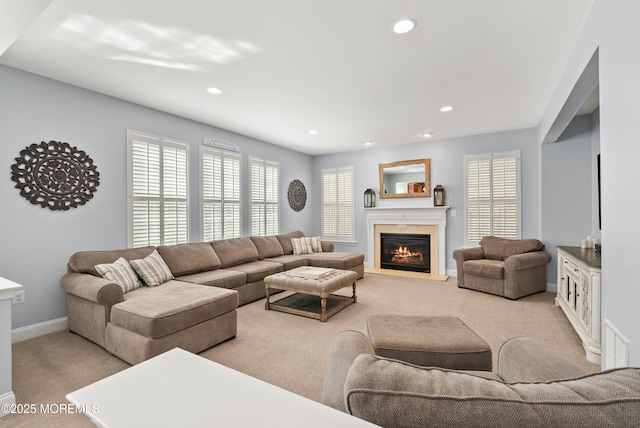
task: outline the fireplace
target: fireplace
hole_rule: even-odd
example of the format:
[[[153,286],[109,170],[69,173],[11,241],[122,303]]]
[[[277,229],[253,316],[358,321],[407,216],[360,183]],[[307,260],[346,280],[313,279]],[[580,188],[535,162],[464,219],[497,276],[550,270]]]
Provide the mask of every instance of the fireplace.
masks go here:
[[[409,271],[430,273],[431,269],[430,250],[431,246],[429,234],[380,233],[380,267],[384,269],[391,269]]]

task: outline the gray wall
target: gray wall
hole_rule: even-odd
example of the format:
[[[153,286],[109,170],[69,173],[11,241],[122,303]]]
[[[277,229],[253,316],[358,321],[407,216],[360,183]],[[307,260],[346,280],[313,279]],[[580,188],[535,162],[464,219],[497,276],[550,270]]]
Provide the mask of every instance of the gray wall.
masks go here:
[[[635,18],[640,15],[640,3],[635,0],[619,0],[614,2],[603,0],[594,0],[590,11],[540,123],[539,130],[539,142],[543,139],[562,109],[581,74],[596,51],[599,53],[599,82],[600,104],[599,135],[601,158],[602,213],[602,316],[630,342],[629,361],[631,366],[640,366],[640,313],[638,309],[640,300],[640,276],[637,271],[640,258],[640,246],[636,245],[634,236],[640,205],[640,194],[633,191],[635,185],[640,181],[638,131],[638,119],[640,115],[640,106],[637,101],[640,97],[640,58],[637,54],[637,41],[640,37],[640,29]]]
[[[199,146],[206,137],[222,138],[237,144],[241,149],[245,195],[247,187],[248,155],[280,161],[281,228],[283,232],[298,229],[305,231],[313,229],[311,212],[315,209],[314,201],[318,199],[310,185],[312,157],[226,131],[0,65],[0,170],[4,172],[0,185],[0,198],[2,202],[0,229],[3,244],[0,248],[0,275],[24,286],[26,293],[26,303],[13,306],[13,329],[48,321],[66,316],[66,296],[58,284],[66,269],[66,261],[75,251],[123,248],[127,246],[126,205],[127,178],[126,169],[126,128],[190,142],[191,215],[190,236],[193,242],[200,238],[198,160]],[[100,184],[94,198],[85,205],[65,212],[53,211],[33,205],[21,196],[10,176],[11,165],[24,147],[46,140],[65,141],[87,152],[97,165],[100,176]],[[297,178],[307,185],[309,205],[300,212],[292,211],[286,200],[288,184]],[[248,219],[245,215],[243,234],[249,234]],[[244,214],[248,213],[248,200],[244,199]]]
[[[594,117],[597,121],[598,111],[591,115],[583,115],[575,118],[556,143],[543,144],[541,148],[542,157],[541,170],[542,193],[541,198],[541,211],[542,239],[553,259],[547,268],[547,282],[554,285],[557,281],[557,246],[580,246],[582,240],[588,235],[600,236],[597,221],[597,179],[596,156],[599,152],[599,140],[593,135],[599,131],[594,126]]]
[[[539,237],[539,210],[538,206],[540,157],[539,148],[536,139],[536,129],[529,129],[442,140],[432,140],[391,147],[370,147],[359,151],[319,156],[313,158],[313,174],[316,179],[313,183],[314,194],[321,194],[321,188],[319,179],[322,169],[349,166],[355,166],[355,217],[356,243],[336,245],[338,250],[367,253],[367,238],[366,213],[363,207],[363,197],[365,189],[372,188],[377,192],[377,207],[433,206],[433,198],[380,199],[378,168],[379,163],[425,158],[431,159],[431,190],[438,184],[442,184],[446,191],[446,205],[451,206],[447,216],[446,263],[447,271],[453,273],[456,267],[452,255],[453,250],[463,247],[464,240],[463,155],[504,151],[520,149],[522,170],[522,237]],[[321,222],[320,211],[315,210],[313,216],[314,232],[319,235]],[[456,211],[456,217],[452,217],[452,210]]]

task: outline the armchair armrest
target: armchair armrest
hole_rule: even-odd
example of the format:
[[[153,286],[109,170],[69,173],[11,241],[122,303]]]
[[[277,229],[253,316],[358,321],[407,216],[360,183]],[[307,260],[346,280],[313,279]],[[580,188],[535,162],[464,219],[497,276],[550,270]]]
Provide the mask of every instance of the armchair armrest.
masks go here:
[[[467,260],[480,259],[484,258],[484,251],[482,247],[472,247],[470,248],[466,248],[458,249],[453,252],[453,257],[456,262],[457,270],[457,282],[459,287],[464,287],[464,278],[463,263]]]
[[[521,270],[545,265],[551,261],[551,257],[546,251],[534,251],[510,256],[505,259],[505,263],[504,265],[505,271],[510,271]]]
[[[123,291],[120,286],[106,279],[89,274],[77,273],[70,273],[63,276],[60,282],[61,287],[68,293],[90,301],[110,307],[115,304],[123,301]]]
[[[498,374],[506,383],[531,382],[545,382],[578,377],[588,373],[580,367],[575,365],[541,342],[529,337],[517,337],[508,340],[500,347],[498,359]]]
[[[340,333],[335,337],[330,347],[321,401],[325,405],[333,407],[346,413],[344,390],[344,386],[349,370],[353,364],[357,356],[361,354],[367,354],[374,355],[374,349],[369,338],[361,332],[348,330]]]

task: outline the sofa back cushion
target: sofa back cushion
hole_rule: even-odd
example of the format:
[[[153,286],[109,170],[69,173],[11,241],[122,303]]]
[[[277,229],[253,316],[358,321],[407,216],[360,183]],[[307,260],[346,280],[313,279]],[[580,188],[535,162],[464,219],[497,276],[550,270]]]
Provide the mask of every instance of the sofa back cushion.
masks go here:
[[[186,275],[217,269],[221,267],[221,262],[210,243],[185,243],[168,246],[158,246],[157,250],[175,277]]]
[[[463,372],[427,367],[420,367],[375,356],[362,354],[358,356],[349,370],[345,384],[345,401],[348,413],[382,426],[406,427],[429,426],[463,426],[467,427],[498,426],[538,427],[543,426],[637,426],[640,421],[640,369],[618,369],[567,380],[551,382],[509,384]]]
[[[252,240],[247,237],[243,237],[210,242],[221,262],[221,267],[225,268],[241,264],[259,260],[259,254],[257,249]]]
[[[510,256],[544,249],[544,245],[538,239],[527,239],[515,240],[502,238],[491,236],[485,236],[479,243],[482,248],[483,248],[486,258],[497,260],[504,260]]]
[[[284,234],[276,235],[276,237],[280,243],[283,249],[285,255],[289,255],[293,254],[293,248],[291,240],[293,238],[300,238],[305,236],[303,232],[299,231],[295,231],[293,232]]]
[[[260,260],[262,259],[274,257],[278,257],[284,255],[284,251],[281,245],[276,236],[251,236],[250,238],[256,247],[258,251]]]
[[[69,259],[67,267],[68,273],[87,273],[97,276],[101,276],[95,269],[95,265],[112,263],[122,257],[128,261],[136,259],[140,259],[146,257],[154,251],[155,247],[151,246],[127,249],[102,251],[88,251],[78,252],[72,255]]]

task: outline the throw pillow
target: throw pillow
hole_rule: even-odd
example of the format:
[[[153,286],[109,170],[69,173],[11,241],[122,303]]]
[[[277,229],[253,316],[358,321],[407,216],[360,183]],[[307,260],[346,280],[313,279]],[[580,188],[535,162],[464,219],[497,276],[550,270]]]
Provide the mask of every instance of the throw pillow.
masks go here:
[[[310,241],[304,237],[300,238],[292,238],[291,241],[293,249],[293,254],[296,255],[309,254],[313,253],[313,249],[312,245]]]
[[[316,236],[314,237],[307,237],[303,239],[305,239],[311,243],[312,249],[314,253],[317,252],[323,252],[322,247],[321,241],[321,237],[320,236]]]
[[[99,264],[94,266],[94,268],[102,277],[111,281],[117,284],[122,288],[124,293],[134,290],[142,285],[139,280],[137,275],[127,261],[122,256],[113,263],[109,264]]]
[[[154,287],[174,278],[171,271],[158,252],[155,249],[151,254],[143,259],[131,260],[130,263],[147,286]]]

